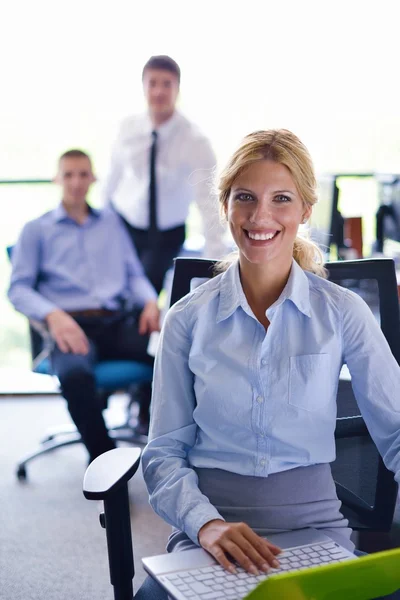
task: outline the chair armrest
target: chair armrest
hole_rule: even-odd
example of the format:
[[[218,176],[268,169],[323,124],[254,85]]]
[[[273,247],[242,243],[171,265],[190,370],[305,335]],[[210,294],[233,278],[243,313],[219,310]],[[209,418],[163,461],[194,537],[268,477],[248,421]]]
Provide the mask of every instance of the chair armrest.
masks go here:
[[[85,497],[90,500],[106,500],[116,491],[128,482],[138,469],[140,461],[141,450],[138,448],[117,448],[104,453],[95,459],[88,467],[85,474],[83,484],[83,492]]]
[[[348,489],[343,485],[336,481],[335,480],[337,494],[340,501],[347,506],[357,511],[357,512],[361,511],[363,514],[363,516],[372,514],[373,508],[368,503],[356,494]]]
[[[100,523],[106,530],[110,575],[110,580],[114,588],[114,596],[116,600],[133,600],[133,587],[132,580],[135,574],[132,541],[129,498],[128,493],[128,482],[139,466],[141,450],[137,448],[118,448],[109,451],[99,456],[91,463],[86,471],[83,484],[83,495],[90,500],[102,500],[104,504],[104,512],[100,516]]]
[[[32,327],[36,332],[40,334],[44,341],[52,340],[52,338],[48,328],[45,322],[32,319],[29,319],[29,322]]]
[[[55,341],[51,335],[47,326],[45,322],[29,319],[30,330],[31,344],[33,355],[37,354],[33,359],[32,363],[32,367],[33,371],[46,359],[48,358],[52,351],[55,345]],[[41,348],[40,352],[36,354],[35,349],[34,335],[38,334],[42,340]]]
[[[356,416],[342,417],[337,418],[336,422],[335,439],[342,439],[356,437],[367,437],[370,435],[366,425],[363,418],[359,415],[354,415]]]

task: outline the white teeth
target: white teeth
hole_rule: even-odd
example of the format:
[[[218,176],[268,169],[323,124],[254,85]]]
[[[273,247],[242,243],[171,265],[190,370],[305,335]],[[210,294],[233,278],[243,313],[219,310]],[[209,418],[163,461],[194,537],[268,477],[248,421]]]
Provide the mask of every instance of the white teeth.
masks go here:
[[[258,240],[267,240],[271,239],[275,236],[276,232],[272,233],[264,233],[266,234],[260,233],[255,233],[248,231],[248,234],[251,239]]]

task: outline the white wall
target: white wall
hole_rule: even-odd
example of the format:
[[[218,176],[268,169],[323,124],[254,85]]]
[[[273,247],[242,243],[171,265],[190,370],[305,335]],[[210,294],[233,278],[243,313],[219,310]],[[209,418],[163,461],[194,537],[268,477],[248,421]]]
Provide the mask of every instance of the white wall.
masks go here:
[[[3,4],[0,16],[1,93],[0,98],[0,177],[48,176],[53,173],[56,156],[68,147],[79,146],[92,152],[100,176],[105,167],[110,144],[120,119],[127,114],[142,109],[141,72],[143,64],[151,54],[168,53],[180,63],[182,70],[181,108],[201,125],[212,138],[221,161],[230,153],[239,138],[254,129],[280,126],[292,129],[307,143],[319,171],[356,170],[400,170],[399,47],[400,8],[398,0],[382,0],[374,3],[356,0],[339,1],[251,0],[232,1],[226,0],[142,0],[68,0],[35,0]]]

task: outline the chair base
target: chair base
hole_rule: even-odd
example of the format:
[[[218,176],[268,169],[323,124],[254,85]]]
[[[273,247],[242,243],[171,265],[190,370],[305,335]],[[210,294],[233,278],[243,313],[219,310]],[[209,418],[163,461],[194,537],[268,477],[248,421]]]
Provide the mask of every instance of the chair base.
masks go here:
[[[81,436],[75,429],[75,433],[69,433],[68,438],[60,441],[57,441],[53,439],[46,440],[41,442],[39,449],[25,456],[19,464],[18,462],[16,474],[19,480],[26,480],[27,476],[26,467],[27,464],[37,457],[48,453],[58,448],[78,443],[82,443]]]
[[[42,440],[38,449],[24,456],[17,466],[16,475],[19,480],[23,481],[27,479],[27,464],[37,457],[41,456],[60,448],[79,443],[83,443],[81,437],[73,424],[52,429]],[[108,427],[109,435],[114,441],[119,442],[127,443],[142,447],[146,445],[148,440],[147,436],[136,432],[135,429],[135,420],[128,412],[128,416],[125,422],[116,426]]]

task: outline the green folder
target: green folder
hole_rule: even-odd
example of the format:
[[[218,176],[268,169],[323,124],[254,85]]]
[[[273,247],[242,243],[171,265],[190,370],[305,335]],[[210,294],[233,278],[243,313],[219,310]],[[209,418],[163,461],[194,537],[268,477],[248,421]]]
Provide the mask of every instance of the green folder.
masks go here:
[[[250,600],[369,600],[390,594],[400,589],[400,548],[385,551],[338,563],[334,563],[293,572],[276,575],[265,580],[245,597]]]

